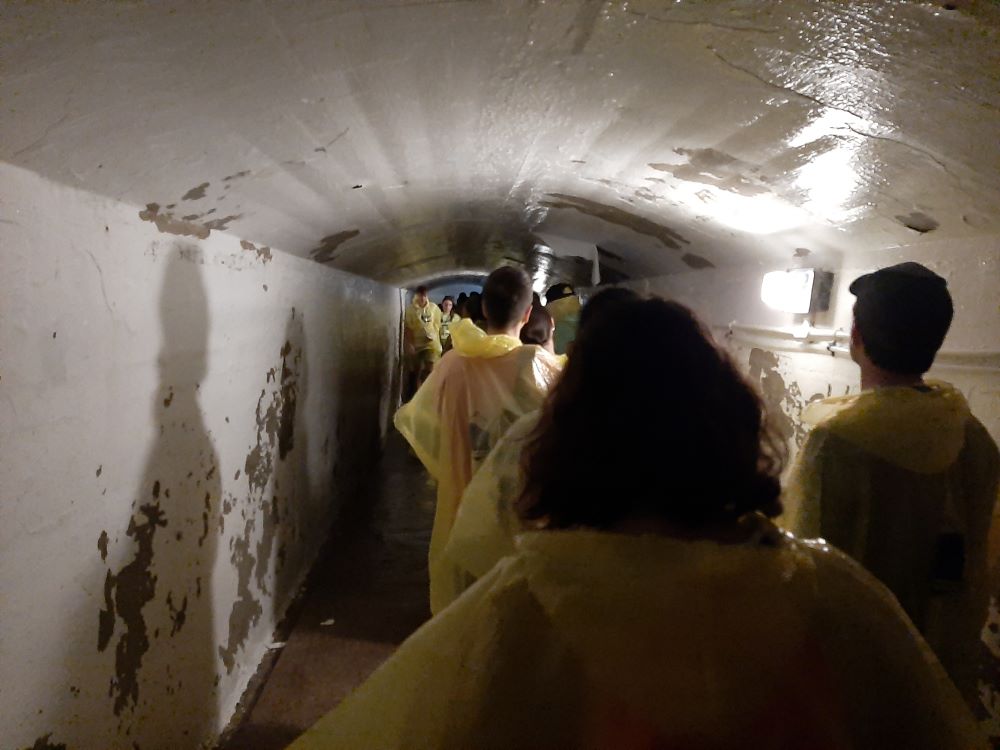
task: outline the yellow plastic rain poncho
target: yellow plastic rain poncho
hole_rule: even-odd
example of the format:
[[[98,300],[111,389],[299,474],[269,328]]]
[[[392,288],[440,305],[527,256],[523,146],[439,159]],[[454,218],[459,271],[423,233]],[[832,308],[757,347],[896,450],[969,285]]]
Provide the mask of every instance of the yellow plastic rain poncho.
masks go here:
[[[804,420],[814,426],[790,475],[786,495],[786,525],[801,537],[821,537],[853,557],[891,589],[907,613],[922,632],[968,700],[974,698],[979,633],[986,619],[989,560],[987,538],[998,495],[998,449],[980,422],[973,417],[962,394],[946,383],[930,382],[926,388],[888,387],[815,403],[804,412]]]
[[[760,750],[953,750],[983,747],[970,713],[936,660],[885,588],[839,552],[782,536],[760,518],[761,530],[744,543],[731,544],[585,531],[533,532],[519,537],[517,555],[505,559],[456,602],[417,631],[360,688],[291,746],[291,750],[330,750],[564,748],[714,750],[737,748]]]
[[[453,350],[444,357],[411,401],[400,408],[395,417],[395,425],[408,441],[437,484],[437,503],[429,553],[431,612],[439,612],[463,591],[470,581],[442,556],[465,487],[498,440],[519,417],[538,408],[561,370],[554,357],[538,346],[523,346],[517,338],[500,335],[486,335],[468,319],[462,319],[452,329]]]
[[[540,411],[534,411],[519,419],[502,437],[465,489],[449,539],[444,551],[444,557],[470,580],[481,578],[501,559],[515,552],[514,537],[523,530],[513,506],[523,489],[524,478],[521,466],[522,454],[540,419]]]
[[[424,307],[419,307],[415,299],[407,308],[404,315],[404,323],[408,332],[415,351],[419,352],[430,349],[436,351],[439,355],[442,350],[440,335],[442,316],[440,308],[428,299]]]
[[[555,351],[559,354],[566,354],[569,344],[575,340],[579,321],[579,317],[582,307],[579,297],[574,294],[554,301],[545,306],[555,324],[555,329],[553,340]]]

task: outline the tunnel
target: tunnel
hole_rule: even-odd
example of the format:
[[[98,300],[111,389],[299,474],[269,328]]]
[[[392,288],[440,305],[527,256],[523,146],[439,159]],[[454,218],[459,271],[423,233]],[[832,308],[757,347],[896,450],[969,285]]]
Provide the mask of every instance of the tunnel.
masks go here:
[[[815,399],[857,391],[859,376],[845,348],[853,301],[847,285],[863,272],[909,259],[923,263],[949,280],[956,318],[931,374],[958,385],[995,440],[1000,434],[1000,7],[991,1],[797,0],[442,0],[13,2],[0,7],[0,282],[0,747],[16,750],[210,748],[253,707],[256,675],[281,652],[282,629],[318,560],[338,559],[349,573],[325,570],[349,586],[354,552],[346,524],[364,514],[373,487],[385,481],[401,378],[401,317],[408,289],[479,284],[498,265],[523,267],[539,292],[560,281],[583,293],[617,284],[691,305],[759,389],[793,452],[805,438],[801,409]],[[806,314],[773,309],[760,300],[764,274],[793,268],[833,274],[828,304]],[[1000,668],[981,684],[980,722],[1000,737]],[[983,648],[1000,657],[1000,612],[994,604]],[[418,505],[427,480],[415,472],[404,484]]]

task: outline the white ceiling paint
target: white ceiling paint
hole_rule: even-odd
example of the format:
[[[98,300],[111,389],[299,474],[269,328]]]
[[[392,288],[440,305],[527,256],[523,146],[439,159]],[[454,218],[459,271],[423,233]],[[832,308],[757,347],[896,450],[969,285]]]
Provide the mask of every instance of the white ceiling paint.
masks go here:
[[[921,237],[910,225],[937,225],[925,238],[957,240],[1000,233],[1000,16],[995,2],[962,2],[956,11],[920,2],[682,1],[585,2],[572,0],[279,2],[216,0],[210,3],[8,3],[0,9],[0,158],[53,179],[131,204],[166,231],[197,233],[223,228],[246,239],[397,284],[490,267],[506,259],[525,263],[535,276],[590,281],[597,246],[605,280],[665,274],[693,268],[793,261],[798,247],[833,265],[843,252],[889,248]]]

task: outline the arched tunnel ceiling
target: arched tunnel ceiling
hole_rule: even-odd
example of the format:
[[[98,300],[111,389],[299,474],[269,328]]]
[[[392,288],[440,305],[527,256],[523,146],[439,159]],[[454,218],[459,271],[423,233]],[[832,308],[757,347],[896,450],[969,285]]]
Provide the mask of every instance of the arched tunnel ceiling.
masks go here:
[[[595,2],[581,0],[274,2],[215,0],[210,3],[7,3],[0,12],[0,158],[55,180],[129,203],[164,232],[203,235],[214,229],[395,284],[488,268],[506,259],[524,263],[541,279],[591,280],[595,255],[604,281],[803,256],[833,259],[844,250],[881,248],[912,241],[930,230],[938,240],[999,233],[1000,219],[1000,37],[997,4],[896,2],[645,1]]]

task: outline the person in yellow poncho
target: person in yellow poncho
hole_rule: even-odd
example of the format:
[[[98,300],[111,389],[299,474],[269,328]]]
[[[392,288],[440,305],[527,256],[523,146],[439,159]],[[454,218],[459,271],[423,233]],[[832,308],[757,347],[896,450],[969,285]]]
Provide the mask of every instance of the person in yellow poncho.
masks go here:
[[[553,748],[718,750],[744,748],[758,750],[930,750],[984,748],[970,714],[934,657],[888,592],[874,578],[835,550],[781,533],[766,519],[780,511],[778,478],[783,446],[765,427],[760,399],[685,307],[658,300],[630,303],[581,333],[559,385],[543,408],[539,431],[526,456],[526,489],[516,504],[520,518],[537,529],[519,536],[516,551],[417,632],[353,694],[294,743],[291,750],[426,748]],[[629,388],[619,388],[621,370],[635,374]],[[642,439],[649,424],[656,425],[657,440]]]
[[[511,502],[521,495],[524,481],[521,459],[540,420],[540,410],[521,417],[502,437],[465,490],[448,543],[443,553],[450,563],[460,569],[470,582],[484,575],[502,558],[515,552],[514,538],[522,529]],[[639,300],[639,295],[629,288],[609,287],[591,297],[580,312],[578,329],[582,332],[593,322],[621,305]],[[564,354],[561,359],[564,365],[567,359]]]
[[[408,306],[404,315],[405,349],[407,354],[409,376],[412,382],[410,393],[424,382],[442,355],[442,346],[440,335],[442,314],[438,306],[429,300],[427,286],[420,285],[415,291],[412,303]]]
[[[813,427],[791,473],[786,494],[788,528],[801,536],[820,537],[842,549],[880,579],[892,592],[935,651],[971,706],[976,704],[979,633],[986,620],[988,597],[988,536],[998,496],[998,450],[985,428],[971,413],[961,393],[949,384],[924,379],[951,323],[953,308],[945,280],[917,263],[903,263],[860,277],[849,288],[857,296],[850,350],[861,371],[861,394],[818,401],[807,408],[803,419]]]
[[[436,509],[429,554],[431,613],[440,611],[465,589],[468,579],[442,557],[463,490],[485,457],[511,424],[522,415],[538,408],[561,369],[556,359],[537,346],[523,346],[518,335],[531,309],[531,280],[522,270],[507,266],[494,271],[484,283],[483,297],[488,329],[484,333],[469,319],[462,319],[451,328],[452,347],[413,398],[397,412],[394,422],[438,485]]]
[[[553,342],[555,352],[560,355],[567,354],[570,346],[577,334],[578,323],[582,305],[578,296],[572,286],[568,284],[562,283],[551,286],[546,293],[546,309],[555,323]]]

